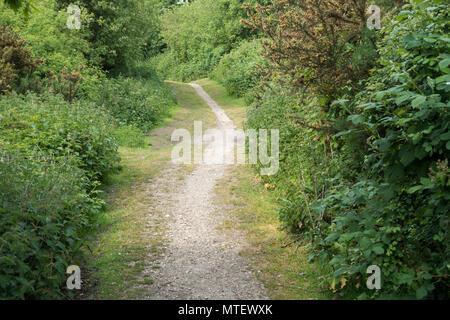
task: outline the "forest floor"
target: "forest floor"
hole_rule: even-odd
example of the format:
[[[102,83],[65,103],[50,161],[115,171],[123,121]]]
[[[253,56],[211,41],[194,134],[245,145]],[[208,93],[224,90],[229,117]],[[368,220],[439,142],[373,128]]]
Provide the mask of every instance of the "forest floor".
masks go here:
[[[148,138],[151,147],[142,149],[121,148],[123,170],[109,178],[107,190],[108,208],[102,219],[102,231],[96,240],[92,257],[86,265],[85,288],[81,298],[110,299],[310,299],[330,298],[320,285],[321,276],[316,266],[307,262],[307,253],[305,248],[286,245],[292,242],[290,236],[280,230],[274,196],[261,184],[250,167],[243,165],[208,164],[174,164],[171,160],[171,153],[175,143],[171,141],[172,131],[181,128],[188,129],[193,137],[194,121],[202,121],[203,133],[208,129],[215,128],[221,130],[240,128],[245,120],[245,105],[242,100],[228,97],[222,88],[211,80],[203,79],[191,84],[169,82],[177,98],[179,107],[173,110],[162,126],[152,131]],[[204,151],[213,161],[217,154],[212,145],[205,144]]]

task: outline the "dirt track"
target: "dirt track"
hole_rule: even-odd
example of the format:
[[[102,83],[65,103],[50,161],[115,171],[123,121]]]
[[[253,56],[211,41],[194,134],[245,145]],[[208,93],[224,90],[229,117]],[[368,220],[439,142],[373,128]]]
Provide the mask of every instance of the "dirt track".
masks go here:
[[[224,176],[227,165],[198,164],[192,173],[181,181],[173,177],[176,173],[173,167],[168,169],[152,186],[153,191],[157,193],[154,197],[158,199],[157,210],[161,210],[168,220],[167,244],[164,255],[160,259],[158,269],[152,268],[145,271],[155,280],[151,290],[146,298],[167,300],[172,299],[268,299],[264,288],[249,270],[247,261],[238,254],[245,244],[243,237],[236,232],[232,237],[224,234],[217,229],[227,214],[223,209],[215,206],[214,201],[214,190],[218,182]],[[234,125],[220,106],[197,84],[190,84],[204,100],[216,114],[218,130],[234,129]],[[215,154],[213,145],[205,146],[204,154]],[[234,152],[234,150],[225,150],[225,152]]]

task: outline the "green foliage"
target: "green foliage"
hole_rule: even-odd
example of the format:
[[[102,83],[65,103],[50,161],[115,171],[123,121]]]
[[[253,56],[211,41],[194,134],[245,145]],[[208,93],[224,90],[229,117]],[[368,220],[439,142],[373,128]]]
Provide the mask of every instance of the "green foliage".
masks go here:
[[[200,78],[206,77],[211,69],[218,64],[225,51],[222,47],[215,48],[209,45],[201,45],[201,46],[196,53],[197,54],[190,59],[182,62],[175,51],[169,50],[151,59],[152,63],[154,64],[159,76],[165,79],[181,81],[189,81]]]
[[[118,120],[120,125],[133,125],[139,128],[144,132],[148,131],[158,123],[167,113],[170,108],[176,104],[171,90],[157,79],[143,79],[124,77],[120,77],[113,79],[106,79],[100,83],[100,92],[98,97],[97,104],[103,106]]]
[[[26,42],[25,48],[32,53],[32,59],[43,61],[33,74],[21,75],[14,86],[15,91],[23,93],[29,90],[40,92],[50,91],[54,93],[62,93],[68,101],[87,95],[103,75],[99,69],[93,66],[99,62],[95,59],[89,60],[85,57],[93,57],[94,52],[88,41],[84,39],[87,35],[85,30],[68,30],[66,23],[68,16],[66,12],[59,12],[54,8],[55,0],[42,0],[37,5],[39,11],[34,12],[29,17],[25,18],[21,15],[16,14],[11,10],[3,7],[0,13],[0,23],[8,25],[19,34]],[[68,80],[64,73],[72,74],[80,72],[76,85],[76,94],[69,89],[74,83]],[[81,14],[86,19],[81,22],[88,23],[89,16]]]
[[[86,241],[86,232],[91,224],[93,218],[101,209],[101,202],[88,195],[86,189],[88,182],[83,172],[75,166],[77,161],[69,157],[61,157],[57,160],[52,156],[38,152],[19,152],[0,143],[0,271],[0,299],[28,299],[59,298],[66,279],[65,271],[68,265],[80,263],[80,249]]]
[[[117,142],[119,146],[133,148],[144,148],[148,147],[148,143],[144,134],[140,129],[133,126],[121,126],[116,129],[114,133]]]
[[[376,52],[374,42],[376,32],[366,29],[366,0],[308,0],[288,0],[284,1],[273,1],[265,7],[257,5],[253,7],[246,5],[250,17],[243,22],[253,29],[263,33],[265,37],[263,43],[265,56],[270,65],[267,69],[268,76],[284,82],[286,86],[292,86],[298,88],[308,88],[311,92],[318,93],[331,97],[335,95],[345,86],[355,86],[359,80],[365,77],[373,62]]]
[[[154,59],[157,70],[162,77],[174,80],[188,81],[204,77],[218,64],[222,55],[229,52],[243,40],[248,38],[252,35],[248,28],[239,23],[239,19],[245,17],[245,12],[242,7],[244,1],[238,0],[197,0],[189,4],[175,6],[172,10],[168,10],[162,17],[161,34],[167,46],[167,50],[161,55]]]
[[[59,8],[65,11],[69,5],[78,5],[82,10],[82,29],[85,33],[84,37],[91,45],[92,51],[89,55],[89,61],[95,61],[104,68],[108,70],[113,69],[126,69],[129,65],[143,57],[148,44],[152,40],[149,36],[153,34],[155,30],[158,30],[158,22],[159,20],[157,16],[159,5],[157,0],[131,0],[101,1],[79,0],[74,1],[70,0],[56,0]]]
[[[308,96],[309,87],[297,89],[295,84],[274,85],[273,81],[255,89],[255,102],[248,114],[248,125],[253,128],[280,128],[280,172],[275,176],[264,178],[280,200],[280,217],[286,228],[302,235],[302,239],[311,241],[311,259],[316,258],[323,262],[324,270],[332,270],[326,277],[333,290],[346,298],[417,298],[448,299],[450,258],[449,239],[450,206],[448,161],[450,147],[449,86],[449,27],[446,1],[413,1],[386,25],[377,44],[379,59],[367,63],[377,65],[368,80],[360,83],[350,91],[343,89],[341,99],[333,101],[333,95]],[[366,288],[367,268],[370,264],[381,267],[381,290],[370,290]],[[363,89],[355,95],[356,88]]]
[[[68,16],[66,12],[59,12],[54,8],[55,0],[41,0],[37,5],[40,11],[32,13],[27,19],[20,15],[15,14],[10,10],[3,8],[0,13],[0,22],[9,25],[21,35],[26,41],[29,48],[32,48],[33,57],[37,58],[41,58],[45,60],[41,66],[38,73],[44,77],[48,72],[58,73],[65,67],[70,70],[76,69],[81,65],[89,65],[85,57],[92,51],[87,41],[82,38],[86,35],[84,30],[68,30],[66,23]]]
[[[94,106],[80,102],[69,104],[58,96],[38,97],[31,95],[24,96],[10,95],[0,99],[0,130],[2,134],[0,139],[23,150],[36,149],[47,151],[57,157],[73,156],[77,159],[79,167],[84,170],[93,183],[101,178],[107,173],[117,168],[119,159],[113,135],[114,124],[106,112]]]
[[[148,51],[158,49],[151,37],[159,32],[153,20],[157,1],[81,1],[81,30],[69,30],[66,24],[68,16],[64,2],[52,0],[41,0],[29,15],[16,14],[4,4],[0,3],[0,22],[1,26],[0,45],[0,90],[7,95],[0,98],[0,299],[45,299],[66,297],[65,284],[67,266],[82,263],[82,248],[98,223],[97,217],[104,204],[98,197],[98,187],[108,173],[119,167],[118,144],[129,147],[146,147],[147,143],[143,132],[154,126],[176,102],[170,89],[156,77],[148,62],[135,62]],[[109,76],[125,71],[128,77],[108,78],[100,67],[114,70]]]
[[[375,293],[360,288],[361,297],[379,297],[448,298],[450,254],[449,242],[450,198],[448,191],[450,185],[448,163],[450,134],[449,95],[448,81],[450,69],[447,6],[443,1],[425,1],[404,7],[397,17],[384,31],[386,36],[379,45],[381,67],[376,69],[361,93],[346,107],[355,109],[355,114],[348,117],[354,126],[354,130],[362,130],[367,139],[368,149],[365,155],[365,165],[358,183],[347,187],[339,185],[320,203],[336,216],[329,228],[327,238],[319,242],[323,257],[329,257],[336,278],[343,276],[359,281],[368,265],[376,264],[382,268],[383,278],[382,291]]]
[[[288,91],[282,87],[272,83],[270,89],[266,89],[260,98],[249,108],[247,113],[248,119],[247,126],[251,128],[264,129],[278,129],[280,136],[279,152],[280,156],[279,170],[276,175],[264,177],[264,181],[273,187],[281,205],[279,209],[280,218],[285,228],[293,232],[317,229],[323,224],[323,217],[312,213],[310,206],[315,200],[322,197],[327,189],[331,184],[327,177],[334,176],[339,170],[339,164],[333,151],[336,145],[329,145],[314,126],[304,125],[306,121],[313,121],[321,115],[318,111],[317,105],[321,105],[319,100],[306,96],[302,99],[290,96]]]
[[[280,202],[279,214],[285,228],[310,241],[311,257],[321,261],[332,289],[346,298],[449,298],[449,250],[450,175],[448,167],[450,144],[449,89],[450,71],[448,6],[444,0],[413,0],[399,12],[391,9],[403,1],[387,0],[376,3],[383,7],[383,31],[371,31],[365,28],[367,0],[348,1],[254,0],[242,8],[243,0],[197,0],[185,5],[177,5],[175,0],[135,0],[101,1],[41,0],[31,15],[14,14],[10,8],[30,13],[29,1],[4,0],[0,5],[0,24],[4,25],[0,39],[0,89],[2,93],[36,91],[44,96],[11,94],[0,99],[0,242],[8,245],[0,245],[0,298],[58,297],[66,266],[76,260],[86,234],[102,204],[97,198],[95,189],[105,174],[118,166],[116,141],[124,147],[146,147],[145,133],[159,122],[175,102],[172,92],[155,76],[155,71],[164,78],[186,81],[211,75],[225,86],[229,94],[252,97],[254,102],[248,111],[248,128],[280,129],[280,169],[277,175],[262,178]],[[66,25],[68,4],[78,4],[82,9],[82,30],[69,30]],[[382,290],[367,290],[365,283],[369,264],[381,266]],[[253,30],[258,30],[265,40],[263,55]],[[247,8],[250,15],[243,25],[238,22],[245,17]]]
[[[86,242],[89,231],[96,225],[96,217],[103,205],[103,201],[99,200],[96,188],[105,174],[117,168],[119,160],[113,132],[114,124],[108,114],[92,104],[88,105],[78,102],[71,104],[65,102],[61,96],[38,96],[30,94],[25,96],[11,95],[0,98],[0,214],[0,270],[0,298],[6,299],[53,298],[61,297],[66,277],[65,270],[70,264],[79,264],[81,257],[81,248]]]
[[[254,41],[242,42],[239,47],[233,50],[229,53],[223,56],[220,62],[217,66],[211,73],[211,77],[221,83],[226,89],[228,94],[232,95],[243,96],[247,91],[255,86],[258,80],[255,73],[255,69],[257,64],[262,62],[262,58],[259,52],[262,48],[260,44],[260,40],[252,40]]]
[[[36,8],[33,4],[34,0],[4,0],[4,2],[8,7],[17,12],[17,11],[22,10],[22,11],[25,16],[28,16],[32,10],[32,9],[36,10]]]
[[[26,42],[22,39],[7,26],[5,25],[0,25],[0,94],[4,94],[16,87],[21,78],[26,77],[30,77],[33,72],[37,69],[41,61],[32,58],[30,52],[25,48]]]

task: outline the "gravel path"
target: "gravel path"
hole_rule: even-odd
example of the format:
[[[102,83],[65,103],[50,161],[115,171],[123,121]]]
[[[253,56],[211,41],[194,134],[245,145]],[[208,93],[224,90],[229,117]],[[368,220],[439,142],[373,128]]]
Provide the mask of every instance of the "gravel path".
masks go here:
[[[268,299],[264,288],[248,268],[248,262],[238,254],[246,244],[242,236],[235,232],[234,236],[226,235],[217,229],[226,216],[224,210],[214,205],[214,190],[219,180],[225,174],[226,165],[208,165],[204,164],[195,166],[194,171],[183,180],[173,179],[170,175],[170,170],[155,183],[156,189],[163,185],[170,191],[159,192],[157,209],[162,210],[169,221],[167,234],[168,242],[164,253],[160,259],[158,269],[152,268],[145,271],[155,281],[147,298],[167,300],[186,299]],[[235,127],[222,108],[197,84],[190,84],[207,103],[216,115],[219,130],[234,129]],[[205,146],[205,153],[214,153],[213,146]]]

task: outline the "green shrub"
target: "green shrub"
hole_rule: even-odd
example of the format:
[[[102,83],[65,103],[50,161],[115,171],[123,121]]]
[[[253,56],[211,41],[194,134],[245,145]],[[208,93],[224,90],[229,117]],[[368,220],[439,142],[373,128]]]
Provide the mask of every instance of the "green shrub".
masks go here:
[[[29,17],[25,17],[19,14],[15,14],[12,10],[4,8],[4,4],[0,4],[0,23],[9,25],[25,39],[27,43],[27,48],[31,48],[33,57],[45,60],[38,70],[39,75],[44,76],[50,72],[57,74],[65,67],[70,70],[75,70],[81,65],[90,65],[85,57],[92,51],[88,41],[83,38],[85,35],[85,30],[68,30],[66,23],[68,16],[65,11],[57,11],[55,8],[55,0],[43,0],[35,4],[40,11],[34,11]]]
[[[443,1],[420,1],[408,6],[380,33],[385,37],[378,43],[378,68],[373,70],[369,79],[358,84],[363,90],[355,95],[353,90],[332,104],[329,96],[305,96],[303,91],[267,82],[255,92],[255,101],[248,113],[248,125],[253,128],[280,128],[280,169],[277,175],[263,178],[265,183],[269,183],[280,201],[280,217],[285,227],[301,236],[303,241],[310,240],[311,254],[310,259],[317,258],[322,261],[325,278],[333,290],[345,298],[415,298],[448,299],[450,254],[449,242],[450,202],[450,173],[448,167],[450,145],[449,86],[450,65],[447,8]],[[374,264],[381,268],[381,290],[370,290],[366,287],[367,267]]]
[[[119,146],[133,148],[143,148],[148,147],[148,143],[144,134],[140,129],[133,126],[121,126],[116,129],[114,133],[117,143],[118,141]]]
[[[106,79],[102,81],[100,89],[100,95],[98,99],[97,104],[104,106],[119,122],[120,125],[133,125],[139,128],[145,132],[154,127],[167,113],[169,109],[175,104],[175,100],[171,90],[157,79],[137,79],[131,78],[119,77],[115,79]]]
[[[30,52],[25,48],[26,43],[17,33],[13,32],[9,26],[5,25],[0,25],[0,94],[5,94],[17,87],[17,83],[24,77],[30,77],[32,74],[38,67],[41,62],[40,60],[32,58]]]
[[[89,43],[91,50],[87,54],[88,60],[92,62],[106,70],[120,70],[125,69],[131,64],[143,57],[149,43],[153,41],[152,37],[158,29],[159,17],[158,19],[159,7],[158,0],[148,0],[144,1],[138,0],[94,1],[88,0],[51,0],[57,4],[57,8],[64,12],[66,11],[69,5],[78,5],[82,10],[82,38]]]
[[[278,129],[280,134],[279,147],[279,170],[276,175],[263,177],[264,181],[272,186],[280,202],[279,215],[284,228],[292,232],[309,231],[314,228],[318,228],[323,222],[317,215],[313,215],[309,207],[316,199],[321,197],[330,184],[327,178],[339,171],[338,160],[329,145],[324,143],[324,139],[313,125],[305,125],[304,123],[307,119],[311,123],[320,116],[317,111],[318,99],[306,96],[304,100],[291,96],[285,89],[272,83],[271,88],[265,91],[259,100],[254,103],[247,111],[247,127],[257,129]],[[258,164],[256,168],[260,168],[262,164]]]
[[[184,61],[173,52],[175,51],[169,50],[151,59],[159,76],[160,77],[166,79],[185,82],[207,77],[209,72],[218,64],[225,51],[223,47],[219,47],[215,48],[208,45],[202,45],[194,57],[193,57],[188,61]]]
[[[29,17],[14,13],[12,9],[7,9],[4,4],[0,2],[0,24],[5,24],[22,38],[26,44],[24,48],[32,53],[32,59],[41,61],[38,68],[34,68],[25,74],[21,72],[13,88],[17,92],[22,93],[31,90],[39,93],[49,91],[53,93],[62,93],[68,101],[78,98],[88,97],[97,86],[99,80],[103,75],[96,65],[99,64],[98,58],[94,58],[95,51],[90,43],[86,40],[88,36],[85,28],[78,30],[68,30],[66,23],[68,16],[66,11],[56,11],[55,6],[55,0],[43,0],[36,4],[39,11],[33,11]],[[90,19],[89,13],[82,12],[82,24],[88,24]],[[67,76],[74,73],[81,73],[77,81],[69,80]]]
[[[196,0],[188,5],[176,6],[171,10],[167,10],[161,19],[161,34],[167,46],[166,51],[153,59],[157,70],[163,78],[180,81],[189,81],[205,77],[219,62],[222,55],[229,52],[243,40],[251,37],[250,29],[239,23],[239,19],[245,17],[245,11],[242,7],[243,0]]]
[[[232,95],[243,96],[247,91],[255,86],[258,80],[254,73],[255,71],[256,64],[262,62],[262,58],[259,52],[262,48],[259,39],[247,42],[242,42],[240,46],[229,53],[223,56],[220,62],[217,66],[211,73],[211,77],[221,83],[227,90],[228,94]]]
[[[366,139],[367,148],[361,150],[364,154],[365,164],[361,166],[359,180],[338,183],[313,209],[317,212],[327,211],[334,219],[325,234],[317,235],[316,242],[319,255],[332,266],[334,283],[345,277],[343,293],[352,296],[358,293],[360,298],[421,298],[449,299],[450,241],[449,237],[450,207],[450,172],[448,168],[450,141],[449,87],[450,73],[448,5],[443,1],[421,1],[405,7],[384,31],[386,36],[379,45],[380,64],[366,84],[366,88],[355,99],[340,102],[341,106],[355,113],[348,117],[350,129],[339,134],[345,136],[351,132],[357,132]],[[382,273],[382,290],[370,291],[365,287],[366,270],[369,265],[379,265]]]
[[[34,148],[49,152],[57,157],[72,155],[79,161],[79,167],[84,170],[92,181],[100,180],[105,174],[117,168],[119,160],[116,143],[113,134],[114,124],[107,113],[91,104],[79,102],[70,105],[59,96],[38,97],[32,94],[25,96],[12,95],[4,97],[0,100],[0,131],[2,135],[0,139],[16,146],[21,149],[25,150]]]
[[[69,265],[80,263],[80,250],[86,239],[86,233],[94,217],[101,209],[101,202],[90,197],[85,190],[89,182],[82,171],[75,166],[76,162],[72,158],[61,157],[57,160],[49,155],[35,152],[24,153],[11,150],[11,146],[5,147],[0,144],[0,292],[0,299],[37,299],[60,298],[67,276],[65,272]]]

